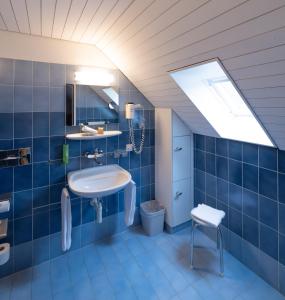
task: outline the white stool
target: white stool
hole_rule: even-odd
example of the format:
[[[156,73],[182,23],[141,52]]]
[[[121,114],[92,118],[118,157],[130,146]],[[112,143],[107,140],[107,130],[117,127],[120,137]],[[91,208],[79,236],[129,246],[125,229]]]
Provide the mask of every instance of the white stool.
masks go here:
[[[193,208],[191,212],[192,220],[191,243],[190,266],[194,268],[193,264],[194,248],[194,232],[197,226],[202,226],[214,228],[217,230],[217,247],[220,253],[220,274],[222,277],[224,273],[223,250],[223,243],[222,234],[220,226],[221,222],[225,215],[225,212],[221,210],[218,210],[204,204],[199,204],[198,207]]]

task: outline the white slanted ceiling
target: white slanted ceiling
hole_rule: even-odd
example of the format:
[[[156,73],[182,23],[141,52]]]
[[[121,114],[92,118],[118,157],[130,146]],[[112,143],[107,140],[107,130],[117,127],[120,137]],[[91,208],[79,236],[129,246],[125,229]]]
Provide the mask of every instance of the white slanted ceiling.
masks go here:
[[[0,30],[5,30],[96,45],[100,49],[116,64],[155,106],[172,107],[194,132],[214,136],[218,136],[213,128],[171,79],[167,71],[217,57],[221,60],[260,120],[279,148],[285,149],[285,0],[86,0],[0,0]]]

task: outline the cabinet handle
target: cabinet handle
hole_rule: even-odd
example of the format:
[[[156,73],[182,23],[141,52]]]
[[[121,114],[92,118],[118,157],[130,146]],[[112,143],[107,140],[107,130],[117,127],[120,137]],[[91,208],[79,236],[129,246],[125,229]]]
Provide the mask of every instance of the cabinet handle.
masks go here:
[[[184,148],[180,147],[177,147],[173,150],[176,152],[180,151]]]
[[[175,200],[179,200],[177,199],[184,193],[180,192],[176,192],[175,199]]]

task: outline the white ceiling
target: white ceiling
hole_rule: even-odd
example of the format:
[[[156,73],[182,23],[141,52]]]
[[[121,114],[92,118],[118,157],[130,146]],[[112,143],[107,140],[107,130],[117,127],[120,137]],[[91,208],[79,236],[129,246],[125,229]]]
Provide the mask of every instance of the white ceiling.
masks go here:
[[[100,49],[116,64],[155,106],[172,107],[195,133],[218,136],[211,126],[176,85],[168,75],[167,71],[212,58],[219,57],[226,68],[279,148],[285,149],[285,0],[139,0],[0,0],[0,30],[5,30],[96,45]]]

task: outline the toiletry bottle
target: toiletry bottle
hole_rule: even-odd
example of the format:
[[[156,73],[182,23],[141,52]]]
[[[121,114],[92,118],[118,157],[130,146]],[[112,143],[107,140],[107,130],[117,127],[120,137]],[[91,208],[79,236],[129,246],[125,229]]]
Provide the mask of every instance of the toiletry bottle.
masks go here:
[[[63,144],[62,160],[64,165],[67,165],[69,161],[69,145],[67,144]]]

